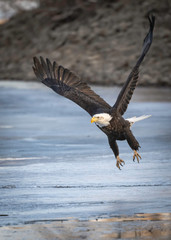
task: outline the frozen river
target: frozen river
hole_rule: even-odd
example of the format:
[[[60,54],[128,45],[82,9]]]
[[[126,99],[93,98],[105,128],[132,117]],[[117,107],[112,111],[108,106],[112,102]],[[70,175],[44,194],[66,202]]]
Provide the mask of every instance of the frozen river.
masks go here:
[[[89,219],[103,217],[110,217],[118,215],[131,215],[137,213],[166,213],[171,212],[171,125],[171,102],[170,89],[137,89],[133,100],[129,106],[126,117],[138,116],[151,113],[152,118],[139,122],[133,126],[133,131],[141,146],[140,153],[142,157],[140,164],[132,161],[133,153],[126,142],[119,142],[120,156],[126,163],[121,172],[116,167],[116,162],[105,135],[94,125],[90,123],[90,116],[83,110],[68,100],[57,95],[49,89],[38,83],[0,82],[0,226],[13,224],[53,220],[62,218],[74,217],[80,219]],[[110,103],[114,103],[119,89],[112,87],[95,87],[94,89]]]

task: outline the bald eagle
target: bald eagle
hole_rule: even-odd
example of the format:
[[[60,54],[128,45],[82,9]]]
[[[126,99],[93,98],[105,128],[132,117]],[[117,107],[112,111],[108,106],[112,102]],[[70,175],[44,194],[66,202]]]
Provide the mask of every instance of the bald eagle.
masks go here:
[[[139,70],[140,65],[148,51],[152,42],[153,34],[153,30],[155,22],[155,16],[150,16],[152,17],[148,17],[149,23],[149,30],[144,40],[141,54],[122,88],[114,105],[111,106],[91,89],[88,85],[79,78],[76,74],[64,67],[59,65],[55,62],[51,63],[48,59],[44,60],[41,56],[39,61],[36,57],[33,58],[34,62],[33,70],[38,79],[47,86],[54,90],[57,93],[71,100],[77,104],[90,114],[92,124],[94,121],[98,128],[104,132],[107,136],[110,147],[112,149],[116,159],[116,165],[119,169],[125,163],[119,156],[119,151],[118,146],[116,140],[127,140],[130,147],[134,152],[133,157],[133,161],[137,159],[138,163],[141,158],[138,152],[140,146],[138,142],[134,136],[130,128],[136,122],[144,119],[150,116],[133,117],[129,119],[124,119],[123,115],[127,109],[127,108],[132,96],[138,80]]]

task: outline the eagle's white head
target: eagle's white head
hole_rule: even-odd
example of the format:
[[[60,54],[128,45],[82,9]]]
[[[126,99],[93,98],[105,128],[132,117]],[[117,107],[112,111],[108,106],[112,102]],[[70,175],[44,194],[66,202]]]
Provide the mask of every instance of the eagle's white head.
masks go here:
[[[108,126],[110,123],[111,118],[112,120],[112,116],[110,114],[106,113],[99,113],[101,114],[96,114],[92,117],[91,122],[91,123],[95,122],[97,126],[98,125],[100,127]]]

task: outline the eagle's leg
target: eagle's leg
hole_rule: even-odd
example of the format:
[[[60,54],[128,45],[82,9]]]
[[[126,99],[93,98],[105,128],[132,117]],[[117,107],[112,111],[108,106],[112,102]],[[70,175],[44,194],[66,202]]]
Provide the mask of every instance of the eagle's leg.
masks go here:
[[[120,165],[121,167],[122,165],[122,168],[125,163],[124,160],[122,160],[119,156],[118,154],[117,156],[115,156],[117,160],[116,165],[121,171]]]
[[[133,149],[134,152],[133,159],[134,162],[136,157],[138,164],[139,162],[139,161],[141,158],[140,154],[136,151],[138,151],[140,146],[138,142],[132,133],[131,130],[128,130],[126,133],[126,139],[130,147]]]
[[[135,156],[137,159],[138,164],[139,163],[139,159],[141,159],[141,157],[139,153],[135,150],[134,149],[133,161],[135,161]]]
[[[125,164],[124,160],[120,159],[119,154],[119,149],[115,139],[114,139],[110,137],[108,137],[109,144],[114,154],[117,161],[116,164],[117,167],[121,170],[120,166],[124,167],[122,166]]]

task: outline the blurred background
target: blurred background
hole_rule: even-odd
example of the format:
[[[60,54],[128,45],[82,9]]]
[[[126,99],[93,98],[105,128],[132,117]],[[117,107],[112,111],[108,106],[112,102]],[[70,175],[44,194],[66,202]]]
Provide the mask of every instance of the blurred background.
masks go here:
[[[153,13],[156,17],[156,24],[154,32],[154,38],[152,46],[145,60],[141,69],[140,85],[165,86],[171,86],[170,76],[171,68],[170,62],[171,50],[171,36],[170,32],[171,14],[171,1],[167,0],[72,0],[0,0],[0,80],[36,80],[32,70],[32,60],[33,56],[40,56],[47,57],[74,71],[91,84],[101,84],[105,85],[118,84],[123,84],[141,51],[143,40],[148,30],[149,26],[147,18],[148,14]]]

